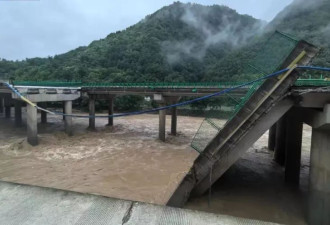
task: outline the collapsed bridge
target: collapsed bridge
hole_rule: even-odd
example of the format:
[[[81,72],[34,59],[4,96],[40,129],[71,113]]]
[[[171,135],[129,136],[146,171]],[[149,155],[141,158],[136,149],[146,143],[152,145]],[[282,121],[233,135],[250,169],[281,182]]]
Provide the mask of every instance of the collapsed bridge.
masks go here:
[[[215,130],[214,135],[204,134],[202,130],[197,133],[191,146],[200,153],[186,176],[168,201],[169,206],[182,206],[191,195],[202,195],[232,165],[236,162],[249,147],[263,134],[270,128],[270,149],[275,149],[276,161],[285,165],[286,180],[291,183],[297,185],[299,181],[302,124],[307,123],[313,127],[311,170],[311,186],[310,217],[313,222],[328,219],[329,202],[328,189],[329,185],[327,175],[330,170],[328,149],[330,137],[329,127],[330,93],[328,81],[316,82],[303,80],[297,81],[303,66],[308,65],[319,49],[304,41],[297,41],[277,32],[276,37],[270,40],[271,46],[256,57],[258,63],[250,65],[256,75],[273,73],[279,69],[283,72],[270,77],[264,82],[257,85],[250,85],[238,86],[232,94],[243,97],[242,101],[238,103],[234,114],[224,127],[218,127],[217,123],[208,118],[203,122],[207,124],[212,123]],[[64,114],[67,134],[72,134],[72,101],[79,98],[82,94],[89,97],[89,129],[95,129],[95,99],[109,99],[109,124],[113,125],[113,100],[115,96],[129,94],[151,96],[161,104],[176,104],[181,96],[201,96],[226,90],[234,84],[209,84],[177,85],[133,84],[128,86],[117,84],[75,84],[71,85],[38,83],[17,83],[13,86],[28,99],[34,103],[43,103],[49,101],[59,101],[64,102]],[[21,119],[21,99],[4,84],[0,90],[4,101],[6,115],[10,114],[11,101],[15,101],[15,116],[18,124]],[[28,141],[32,144],[37,144],[37,108],[27,104]],[[160,108],[159,113],[159,136],[161,140],[165,140],[165,108]],[[172,109],[172,133],[176,134],[176,105]],[[42,111],[42,120],[46,121],[46,111]],[[285,45],[278,41],[278,37],[287,41]]]

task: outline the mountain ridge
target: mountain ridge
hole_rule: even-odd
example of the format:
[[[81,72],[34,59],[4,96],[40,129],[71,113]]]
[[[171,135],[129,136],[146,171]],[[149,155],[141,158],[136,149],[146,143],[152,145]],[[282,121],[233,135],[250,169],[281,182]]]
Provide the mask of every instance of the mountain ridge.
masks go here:
[[[321,66],[330,66],[330,42],[328,38],[330,34],[330,13],[330,2],[325,0],[317,0],[312,3],[307,0],[296,0],[280,12],[271,22],[267,24],[248,15],[241,15],[229,7],[216,5],[210,6],[204,6],[197,4],[175,2],[156,11],[136,24],[118,32],[112,33],[103,39],[91,42],[88,46],[80,47],[63,54],[47,58],[34,58],[19,62],[8,61],[4,60],[0,61],[0,76],[23,80],[78,80],[92,82],[186,82],[213,81],[228,81],[247,80],[252,78],[241,74],[240,67],[250,59],[261,44],[273,31],[279,30],[323,47],[322,52],[314,63]]]
[[[63,54],[47,58],[38,58],[28,59],[19,63],[18,69],[10,70],[15,74],[10,74],[13,78],[26,79],[47,79],[76,80],[119,82],[142,82],[191,81],[195,82],[202,80],[205,74],[205,68],[214,61],[219,60],[242,43],[246,43],[258,29],[264,23],[247,15],[240,15],[236,11],[225,6],[204,6],[196,4],[185,4],[176,2],[147,16],[140,22],[124,30],[109,34],[106,38],[94,41],[88,46],[78,48]]]

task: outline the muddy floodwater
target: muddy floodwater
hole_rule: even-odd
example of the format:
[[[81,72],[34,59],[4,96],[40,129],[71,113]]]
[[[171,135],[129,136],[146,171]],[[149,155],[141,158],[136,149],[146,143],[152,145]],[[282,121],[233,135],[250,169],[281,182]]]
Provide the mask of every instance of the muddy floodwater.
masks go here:
[[[7,120],[0,116],[0,180],[11,182],[89,193],[118,198],[158,204],[165,204],[198,155],[189,145],[204,118],[192,117],[178,117],[178,136],[168,135],[165,143],[158,140],[158,115],[140,115],[129,117],[114,119],[115,127],[106,127],[107,119],[96,119],[97,132],[87,131],[88,119],[74,119],[74,137],[69,137],[63,132],[64,128],[63,122],[61,117],[48,116],[48,124],[38,124],[40,144],[36,147],[29,146],[26,141],[26,127],[15,128],[13,119]],[[304,213],[305,200],[308,184],[310,136],[312,131],[306,126],[304,130],[304,136],[301,178],[301,187],[297,190],[284,186],[284,169],[273,162],[273,153],[267,150],[267,133],[213,186],[210,196],[208,192],[205,196],[190,199],[185,208],[187,208],[287,224],[305,224]],[[167,118],[167,132],[170,132],[170,116]]]

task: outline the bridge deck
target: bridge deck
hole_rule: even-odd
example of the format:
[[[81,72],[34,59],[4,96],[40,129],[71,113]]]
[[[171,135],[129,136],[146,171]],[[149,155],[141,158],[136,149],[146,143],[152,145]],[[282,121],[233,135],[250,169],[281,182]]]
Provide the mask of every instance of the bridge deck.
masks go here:
[[[89,94],[96,95],[141,95],[148,96],[159,93],[163,94],[165,96],[202,96],[218,92],[228,88],[244,84],[243,82],[219,82],[197,83],[91,83],[69,82],[50,82],[42,81],[38,82],[26,81],[18,81],[13,83],[20,92],[27,95],[29,90],[32,94],[37,90],[41,90],[47,94],[56,94],[65,92],[65,90],[78,91]],[[323,79],[299,79],[293,86],[293,90],[298,90],[313,87],[319,87],[330,86],[330,81]],[[244,96],[248,90],[253,86],[251,84],[230,92],[230,95],[237,96]],[[5,93],[10,94],[11,92],[9,89],[2,85],[0,85],[0,93]]]

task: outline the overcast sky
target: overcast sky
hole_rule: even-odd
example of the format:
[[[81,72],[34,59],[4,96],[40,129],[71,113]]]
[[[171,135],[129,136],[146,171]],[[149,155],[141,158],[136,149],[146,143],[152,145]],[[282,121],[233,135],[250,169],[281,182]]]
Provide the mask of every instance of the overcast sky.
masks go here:
[[[120,1],[110,0],[0,0],[0,58],[15,60],[19,60],[34,57],[45,57],[63,53],[78,47],[87,45],[91,42],[105,37],[112,32],[123,29],[136,23],[147,15],[152,13],[163,6],[171,4],[174,1],[168,0],[124,0]],[[209,5],[215,4],[226,5],[236,10],[242,14],[249,14],[256,18],[268,21],[272,20],[286,5],[290,4],[294,0],[198,0],[184,1],[180,2],[191,2]]]

